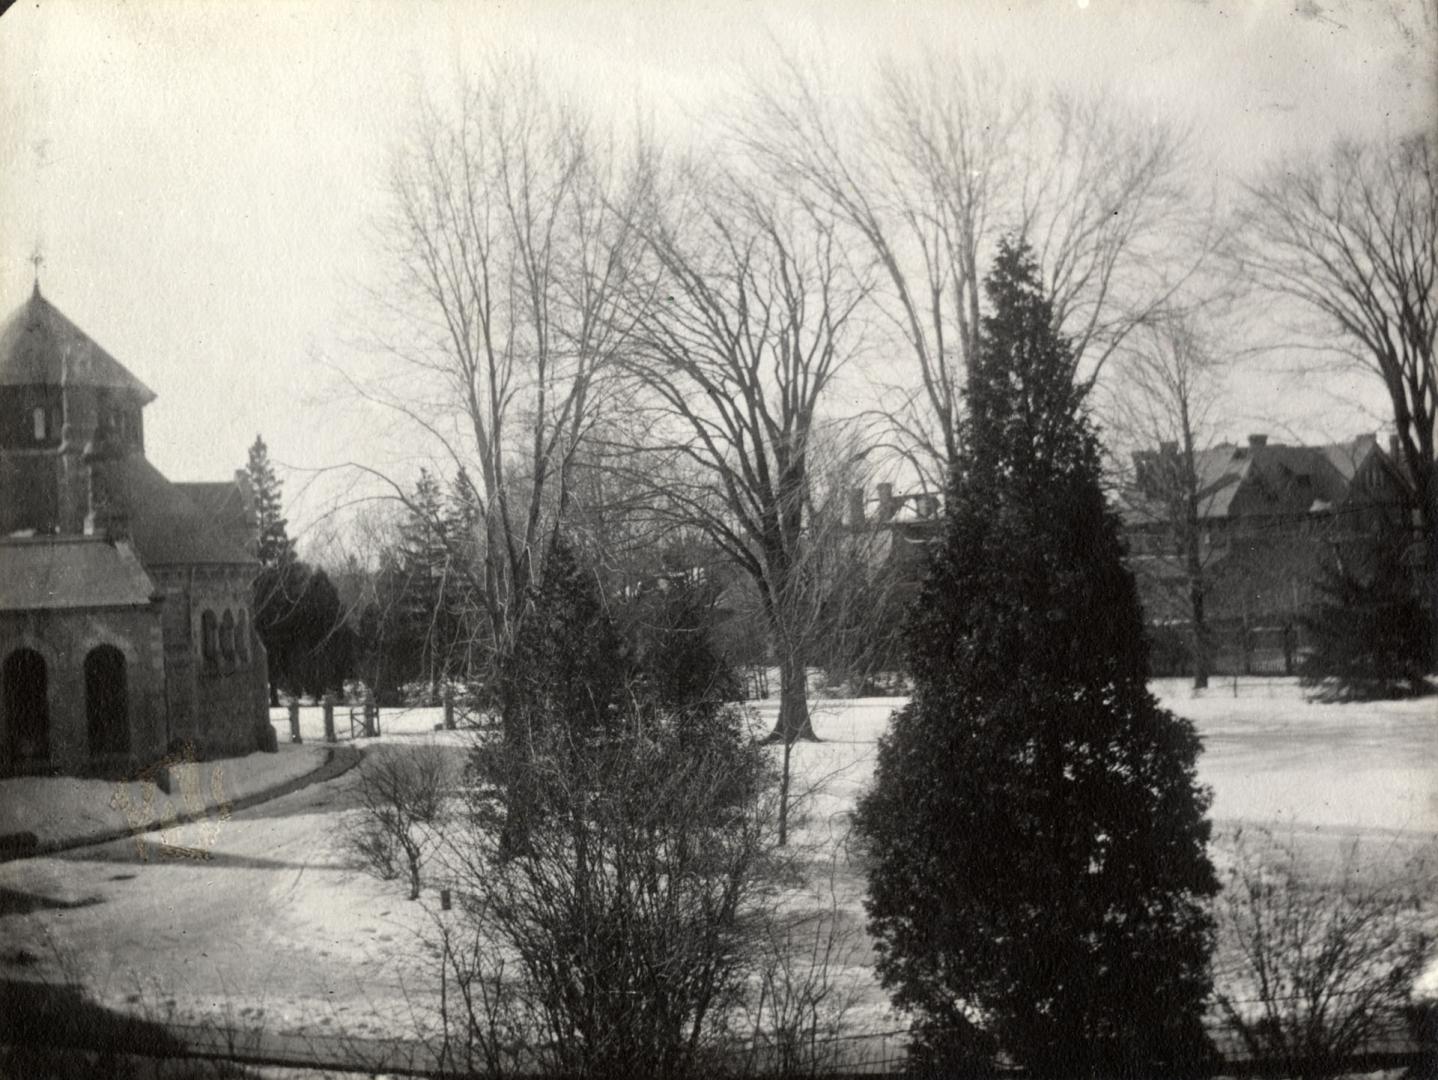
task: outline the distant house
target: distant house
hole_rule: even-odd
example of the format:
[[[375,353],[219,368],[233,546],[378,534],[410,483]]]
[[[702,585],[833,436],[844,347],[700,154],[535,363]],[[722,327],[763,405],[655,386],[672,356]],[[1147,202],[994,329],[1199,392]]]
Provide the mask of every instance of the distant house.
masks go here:
[[[1194,462],[1198,509],[1198,547],[1204,585],[1206,616],[1220,649],[1215,670],[1288,671],[1303,645],[1297,619],[1313,603],[1322,568],[1340,551],[1368,544],[1383,527],[1407,527],[1415,503],[1402,469],[1374,435],[1363,435],[1347,442],[1317,446],[1289,446],[1270,443],[1264,435],[1251,435],[1245,445],[1225,443],[1197,451]],[[1181,640],[1191,618],[1180,514],[1173,503],[1181,463],[1176,443],[1133,454],[1133,481],[1120,502],[1131,562],[1148,622],[1161,643],[1165,628]],[[1155,658],[1159,669],[1185,666],[1187,659],[1171,657],[1160,647]]]
[[[0,326],[0,774],[38,772],[105,773],[153,761],[182,739],[211,754],[246,754],[268,741],[266,655],[253,628],[251,589],[256,572],[254,504],[248,483],[240,479],[211,484],[173,484],[145,458],[143,411],[156,395],[45,299],[37,286],[31,297]]]
[[[876,484],[875,497],[869,498],[861,487],[850,490],[848,506],[848,526],[853,533],[872,533],[876,539],[872,552],[873,561],[887,563],[904,589],[915,593],[927,570],[927,562],[932,545],[942,538],[944,522],[940,495],[925,491],[896,494],[891,483]]]

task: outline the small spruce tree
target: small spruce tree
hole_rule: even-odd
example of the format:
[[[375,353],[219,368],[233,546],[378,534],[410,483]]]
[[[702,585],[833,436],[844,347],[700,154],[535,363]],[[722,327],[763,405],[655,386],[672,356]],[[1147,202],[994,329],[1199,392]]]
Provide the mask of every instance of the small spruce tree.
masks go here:
[[[563,537],[556,537],[550,545],[543,582],[531,589],[528,609],[502,677],[507,710],[513,719],[512,734],[525,742],[522,752],[556,737],[583,744],[622,728],[627,674],[622,640],[610,616],[595,576]]]
[[[1319,600],[1301,621],[1312,639],[1312,648],[1300,665],[1301,683],[1323,701],[1367,700],[1423,694],[1429,688],[1425,677],[1432,668],[1431,637],[1421,596],[1405,558],[1412,545],[1402,529],[1390,522],[1380,529],[1371,544],[1336,554],[1318,581]]]
[[[915,1014],[914,1062],[926,1075],[981,1073],[1008,1059],[1035,1076],[1170,1075],[1203,1068],[1211,1049],[1200,1020],[1210,985],[1211,920],[1204,902],[1218,887],[1206,852],[1208,795],[1194,777],[1200,743],[1191,725],[1160,708],[1147,689],[1147,660],[1136,589],[1125,565],[1117,523],[1102,494],[1097,439],[1083,412],[1069,343],[1058,334],[1030,251],[1004,243],[986,286],[990,310],[968,383],[967,455],[951,481],[946,537],[911,617],[908,638],[914,695],[880,743],[874,786],[860,802],[858,825],[872,856],[866,904],[882,980],[899,1006]]]
[[[628,690],[633,708],[643,721],[672,723],[681,736],[702,739],[711,735],[716,724],[726,730],[737,718],[729,705],[743,697],[742,679],[714,639],[716,587],[681,574],[662,579],[662,583],[629,599],[620,609],[628,668]]]

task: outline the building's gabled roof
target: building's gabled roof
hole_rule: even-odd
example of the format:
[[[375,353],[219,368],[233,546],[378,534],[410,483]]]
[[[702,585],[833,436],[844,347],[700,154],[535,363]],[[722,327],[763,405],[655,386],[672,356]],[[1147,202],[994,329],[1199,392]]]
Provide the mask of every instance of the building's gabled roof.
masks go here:
[[[1237,456],[1238,447],[1230,443],[1224,443],[1196,451],[1194,460],[1200,506],[1199,511],[1201,517],[1214,517],[1225,516],[1251,464],[1251,459]]]
[[[1226,516],[1233,500],[1250,467],[1251,459],[1246,456],[1235,456],[1238,449],[1234,444],[1225,442],[1194,451],[1194,466],[1199,505],[1198,512],[1201,520]],[[1127,493],[1120,506],[1120,517],[1126,525],[1141,525],[1167,522],[1170,511],[1164,500],[1143,489],[1137,489]],[[1143,451],[1142,455],[1155,460],[1162,451]]]
[[[29,539],[7,539],[0,542],[0,611],[90,608],[147,607],[157,590],[130,544],[122,541],[113,544],[99,537],[45,537]]]
[[[1342,504],[1348,497],[1354,479],[1374,455],[1383,456],[1373,435],[1362,435],[1348,442],[1318,446],[1290,446],[1267,443],[1257,438],[1245,446],[1223,443],[1195,452],[1194,463],[1198,486],[1200,519],[1210,520],[1246,513],[1288,514],[1304,513]],[[1125,522],[1135,525],[1164,520],[1165,510],[1161,501],[1137,492],[1122,511]],[[1164,451],[1145,451],[1140,455],[1151,461]],[[1239,495],[1244,495],[1243,507],[1234,507]]]
[[[145,565],[205,564],[216,565],[246,565],[256,563],[255,558],[238,543],[227,537],[185,493],[179,486],[170,482],[141,455],[131,454],[113,463],[126,494],[130,533],[135,547]]]
[[[216,532],[250,551],[257,537],[257,530],[253,492],[246,473],[238,470],[232,480],[216,482],[174,482],[173,485],[197,507]]]
[[[61,381],[65,357],[69,359],[68,377],[72,384],[100,387],[127,394],[143,405],[155,399],[155,394],[42,296],[37,285],[30,298],[13,312],[0,327],[0,385],[58,385]]]

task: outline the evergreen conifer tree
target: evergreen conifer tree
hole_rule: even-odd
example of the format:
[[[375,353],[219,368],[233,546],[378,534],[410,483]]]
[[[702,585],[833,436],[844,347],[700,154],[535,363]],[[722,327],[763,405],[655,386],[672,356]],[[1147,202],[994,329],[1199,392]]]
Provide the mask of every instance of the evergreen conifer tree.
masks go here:
[[[1210,983],[1211,920],[1203,903],[1218,887],[1206,853],[1208,796],[1194,778],[1200,743],[1191,725],[1160,708],[1147,689],[1147,661],[1136,589],[1124,565],[1118,526],[1101,490],[1099,449],[1074,382],[1074,357],[1058,333],[1029,249],[1004,243],[985,287],[990,309],[969,383],[965,458],[951,480],[946,537],[911,618],[908,636],[914,695],[880,743],[874,788],[861,800],[858,825],[873,854],[866,902],[882,980],[899,1006],[916,1014],[914,1062],[931,1075],[984,1070],[1006,1057],[1036,1076],[1164,1076],[1202,1068],[1210,1048],[1200,1020]]]
[[[248,454],[247,472],[256,502],[259,536],[257,556],[265,568],[277,567],[293,558],[292,544],[287,534],[287,521],[283,512],[281,483],[276,476],[268,455],[268,449],[262,438],[258,435]]]
[[[507,676],[514,702],[529,731],[538,734],[557,734],[539,730],[557,724],[580,743],[615,731],[623,726],[623,706],[628,670],[622,640],[610,616],[595,575],[563,537],[556,537],[551,545],[542,584],[533,590],[532,605],[519,635]]]
[[[625,636],[631,673],[629,691],[646,720],[658,718],[671,723],[683,734],[703,738],[717,723],[722,727],[732,720],[730,704],[743,696],[742,679],[713,639],[715,587],[710,581],[695,580],[683,573],[661,577],[659,586],[641,591],[624,605]]]
[[[271,706],[279,705],[279,691],[293,686],[297,652],[295,612],[304,590],[308,575],[295,558],[283,510],[282,489],[268,455],[268,447],[258,434],[248,453],[247,472],[256,504],[258,539],[256,555],[262,565],[252,588],[256,633],[265,648],[268,659],[269,696]]]
[[[1319,600],[1302,621],[1314,645],[1300,665],[1301,682],[1323,700],[1365,700],[1423,694],[1428,688],[1425,676],[1433,667],[1426,613],[1406,557],[1413,543],[1398,524],[1387,522],[1368,547],[1335,555],[1318,582]]]
[[[401,530],[401,564],[404,576],[404,587],[400,608],[398,634],[413,657],[413,663],[404,666],[429,682],[431,699],[437,698],[440,683],[448,668],[457,635],[453,622],[449,593],[451,582],[447,509],[442,491],[434,475],[423,467],[410,500],[408,517]]]

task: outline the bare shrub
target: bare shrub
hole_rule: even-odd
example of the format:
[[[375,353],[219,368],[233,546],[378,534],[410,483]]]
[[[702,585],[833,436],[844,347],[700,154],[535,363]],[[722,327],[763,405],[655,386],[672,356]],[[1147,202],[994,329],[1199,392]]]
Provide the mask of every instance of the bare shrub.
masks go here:
[[[440,843],[442,831],[450,816],[449,789],[455,770],[446,751],[438,747],[404,748],[383,748],[370,752],[358,771],[358,789],[361,805],[360,819],[346,840],[349,851],[362,867],[383,880],[393,880],[403,871],[408,877],[411,901],[419,899],[422,867]]]
[[[436,1055],[442,1075],[501,1077],[522,1071],[526,1060],[525,1048],[533,1041],[513,978],[505,978],[510,968],[504,955],[489,938],[481,920],[457,919],[436,915],[432,944],[437,948],[439,965],[439,1042]]]
[[[749,1006],[752,1027],[750,1060],[752,1072],[773,1077],[814,1077],[833,1071],[840,1063],[835,1047],[857,996],[856,980],[847,971],[857,948],[852,927],[844,924],[836,902],[827,908],[787,917],[776,913],[766,929],[758,978],[758,996]]]
[[[467,822],[451,829],[446,854],[460,892],[455,924],[439,942],[447,957],[448,1030],[454,1058],[466,1055],[492,1073],[522,1060],[529,1071],[570,1076],[709,1075],[730,1047],[735,1019],[758,961],[773,890],[776,807],[772,774],[761,747],[720,731],[698,739],[655,721],[638,734],[583,741],[563,729],[551,732],[502,764],[502,771],[524,770],[524,782],[475,790]],[[512,799],[518,791],[529,800],[523,845],[506,847],[494,799]],[[487,751],[507,756],[511,749],[497,744]]]
[[[1280,840],[1270,832],[1238,830],[1223,845],[1231,863],[1215,912],[1220,939],[1216,1002],[1222,1018],[1254,1058],[1264,1060],[1288,1077],[1334,1076],[1375,1038],[1399,1026],[1411,1003],[1412,988],[1432,952],[1428,929],[1437,880],[1423,856],[1410,857],[1395,867],[1361,859],[1357,841],[1343,850],[1337,867],[1324,873],[1303,857],[1292,840]]]

